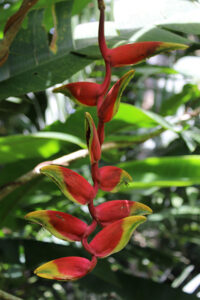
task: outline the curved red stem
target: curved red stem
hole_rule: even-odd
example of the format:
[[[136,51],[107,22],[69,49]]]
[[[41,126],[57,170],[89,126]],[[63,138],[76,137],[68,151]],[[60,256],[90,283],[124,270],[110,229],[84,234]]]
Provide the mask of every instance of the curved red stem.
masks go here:
[[[101,85],[100,92],[100,96],[105,96],[106,93],[109,87],[111,79],[111,67],[110,62],[106,61],[105,62],[106,71],[104,81]]]
[[[99,26],[98,37],[99,47],[102,55],[105,61],[107,60],[108,49],[106,43],[104,31],[104,26],[105,16],[104,12],[105,8],[103,1],[99,0],[101,1],[98,1],[100,13]]]

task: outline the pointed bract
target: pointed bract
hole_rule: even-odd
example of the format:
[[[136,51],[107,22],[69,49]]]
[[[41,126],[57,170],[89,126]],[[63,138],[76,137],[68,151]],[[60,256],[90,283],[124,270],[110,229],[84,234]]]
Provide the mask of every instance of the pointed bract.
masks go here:
[[[50,210],[38,210],[40,211],[36,211],[28,213],[25,217],[27,219],[31,221],[41,225],[46,229],[52,234],[58,238],[64,240],[72,242],[73,241],[81,241],[82,238],[84,234],[87,229],[87,224],[79,219],[69,214],[63,212]]]
[[[105,123],[111,121],[114,116],[117,112],[119,108],[120,102],[121,97],[124,90],[133,76],[134,75],[134,71],[132,70],[128,72],[119,80],[118,80],[110,90],[105,99],[100,107],[100,108],[98,111],[98,117]]]
[[[57,259],[48,262],[44,264],[37,268],[34,272],[37,276],[42,277],[48,279],[60,280],[65,281],[73,281],[78,279],[84,276],[91,271],[95,267],[96,263],[96,258],[94,257],[91,261],[85,258],[81,257],[65,257]]]
[[[119,191],[122,186],[127,184],[132,181],[132,179],[130,175],[125,171],[117,167],[113,166],[106,166],[99,169],[100,179],[100,186],[98,187],[104,191],[115,192]]]
[[[58,186],[67,198],[68,198],[72,201],[82,205],[87,204],[92,200],[94,196],[94,192],[93,188],[86,179],[77,173],[67,168],[55,165],[48,165],[48,166],[41,167],[40,172],[46,175],[54,181]]]
[[[98,135],[97,132],[94,122],[91,116],[87,111],[85,114],[85,119],[86,135],[86,139],[89,152],[90,159],[92,164],[99,161],[101,157],[101,148]]]
[[[114,201],[105,202],[95,207],[96,215],[98,219],[104,227],[118,220],[129,216],[136,215],[144,215],[151,214],[152,212],[151,208],[146,205],[142,203],[133,201],[125,200],[112,200]]]
[[[77,82],[73,83],[70,83],[54,89],[53,92],[56,93],[62,93],[70,98],[79,104],[86,106],[95,106],[97,103],[97,99],[99,95],[101,89],[101,85],[91,82]]]
[[[141,42],[124,45],[111,49],[109,49],[109,56],[110,62],[112,67],[118,67],[128,65],[133,65],[142,61],[154,55],[158,54],[162,52],[167,51],[182,49],[185,49],[189,46],[182,44],[174,43],[170,43],[155,41],[147,41],[145,42]]]
[[[136,228],[139,225],[145,221],[147,219],[143,216],[129,216],[131,217],[124,218],[113,223],[103,228],[94,238],[90,243],[90,246],[92,249],[96,257],[103,258],[117,252],[121,250],[125,247],[129,240],[133,232]]]

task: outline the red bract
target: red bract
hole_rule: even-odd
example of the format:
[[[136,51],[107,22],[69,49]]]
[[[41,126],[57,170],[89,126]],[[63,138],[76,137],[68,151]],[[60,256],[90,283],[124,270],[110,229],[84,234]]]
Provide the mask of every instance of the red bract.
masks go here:
[[[126,65],[133,65],[151,56],[167,50],[183,49],[188,46],[180,44],[160,42],[159,41],[149,42],[142,42],[120,46],[113,49],[107,48],[104,32],[104,12],[105,6],[103,0],[98,0],[98,7],[100,11],[100,17],[98,38],[99,48],[105,63],[105,77],[101,84],[89,82],[83,82],[69,83],[53,90],[56,92],[60,92],[73,98],[77,103],[88,106],[96,106],[98,114],[98,122],[97,129],[91,116],[88,112],[85,114],[86,140],[90,157],[93,186],[83,177],[77,173],[67,168],[56,165],[51,165],[45,166],[40,169],[41,173],[50,177],[70,200],[80,204],[87,204],[92,218],[91,224],[89,225],[75,217],[63,212],[48,210],[42,210],[27,214],[26,218],[43,226],[58,238],[69,241],[81,241],[82,245],[88,253],[92,255],[92,260],[80,257],[66,257],[53,260],[44,264],[35,270],[35,274],[44,278],[59,280],[75,280],[84,276],[94,268],[98,258],[103,258],[121,250],[126,246],[135,228],[146,220],[144,216],[153,212],[148,206],[141,203],[127,200],[115,200],[103,203],[95,207],[93,203],[94,199],[98,192],[99,188],[107,192],[116,192],[120,189],[122,185],[127,185],[132,179],[130,175],[125,171],[115,166],[106,166],[99,168],[99,161],[101,158],[101,146],[104,140],[104,133],[105,123],[111,121],[117,112],[120,104],[120,99],[125,88],[134,74],[133,70],[128,72],[120,79],[115,83],[107,94],[111,80],[111,75],[112,67],[118,67]],[[88,238],[94,231],[98,225],[104,226],[88,244]]]
[[[99,169],[99,173],[100,177],[99,182],[99,186],[103,191],[116,192],[124,185],[127,185],[132,179],[130,175],[125,171],[117,167],[113,166],[106,166]]]
[[[46,263],[37,268],[34,272],[36,275],[44,278],[57,280],[68,281],[73,281],[78,279],[84,276],[90,272],[95,267],[96,263],[97,262],[95,257],[93,257],[92,261],[82,257],[65,257],[57,259],[56,259]]]
[[[41,167],[40,172],[46,175],[54,181],[59,187],[64,194],[72,201],[83,205],[89,203],[94,196],[94,192],[93,188],[86,179],[77,173],[67,168],[55,165],[48,165],[48,166]]]
[[[157,42],[151,41],[147,41],[145,42],[141,42],[130,44],[120,46],[112,49],[108,49],[108,56],[112,67],[119,67],[127,65],[132,65],[140,62],[152,56],[160,53],[164,51],[168,51],[180,49],[185,49],[189,46],[183,45],[185,44],[170,43],[155,41]]]
[[[116,82],[107,95],[100,108],[98,111],[98,116],[103,123],[111,121],[114,116],[117,112],[118,111],[121,97],[122,94],[127,85],[133,76],[134,75],[134,71],[132,70],[128,72],[121,78],[121,79]]]
[[[96,214],[99,220],[103,226],[106,226],[120,219],[133,215],[144,215],[151,214],[152,212],[151,208],[146,205],[143,204],[138,202],[126,200],[112,200],[114,201],[105,202],[97,206],[96,207]]]
[[[136,228],[138,226],[146,220],[147,219],[143,216],[129,216],[131,217],[124,218],[113,223],[107,226],[100,231],[94,238],[90,243],[90,247],[92,248],[94,253],[96,257],[102,258],[108,256],[121,250],[125,247],[129,240],[133,232]]]
[[[92,164],[99,161],[99,160],[101,156],[101,147],[99,142],[99,138],[97,132],[94,122],[91,116],[88,112],[85,113],[85,117],[86,123],[85,121],[86,127],[86,139],[89,152],[90,158]]]
[[[79,219],[69,214],[62,212],[58,211],[46,210],[40,210],[33,212],[29,213],[24,217],[27,219],[33,222],[37,223],[41,225],[51,233],[58,238],[61,239],[69,241],[81,241],[82,238],[84,234],[87,229],[87,224]]]
[[[53,92],[56,93],[62,93],[70,98],[79,104],[81,104],[87,106],[94,106],[97,104],[97,100],[99,95],[101,91],[101,85],[91,82],[77,82],[75,83],[70,83],[54,89]]]

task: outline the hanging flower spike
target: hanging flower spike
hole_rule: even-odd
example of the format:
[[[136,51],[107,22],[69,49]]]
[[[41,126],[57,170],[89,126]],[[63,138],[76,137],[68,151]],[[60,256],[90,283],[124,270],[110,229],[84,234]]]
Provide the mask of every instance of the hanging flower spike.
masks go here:
[[[92,249],[97,257],[102,258],[106,257],[114,253],[121,251],[126,245],[130,239],[133,232],[136,228],[138,226],[142,223],[146,221],[146,218],[143,216],[129,216],[131,217],[124,218],[113,223],[103,228],[94,238],[89,244]]]
[[[128,72],[119,80],[118,80],[110,90],[102,104],[98,112],[98,116],[102,122],[106,123],[107,122],[111,121],[114,116],[117,112],[119,108],[120,102],[121,97],[124,90],[134,75],[135,70],[132,70]]]
[[[64,240],[71,242],[76,241],[81,241],[82,238],[84,234],[87,229],[87,224],[79,219],[69,214],[62,212],[58,211],[46,210],[38,210],[40,211],[36,211],[28,213],[28,214],[24,217],[30,221],[34,222],[41,225],[46,229],[52,234],[58,238]]]
[[[111,200],[113,201],[105,202],[95,207],[96,212],[96,216],[103,226],[107,226],[112,223],[118,220],[129,216],[138,215],[147,215],[152,213],[152,209],[146,205],[142,203],[128,200]]]
[[[95,163],[99,161],[101,157],[101,148],[96,128],[93,120],[91,116],[87,111],[85,114],[85,121],[86,135],[86,139],[90,157],[91,163],[91,164]]]
[[[113,166],[106,166],[99,169],[100,179],[100,189],[102,189],[104,191],[108,191],[114,193],[120,190],[120,189],[122,185],[127,185],[130,181],[131,183],[132,179],[130,175],[125,171],[117,167]]]
[[[56,259],[46,263],[37,268],[34,272],[37,276],[48,279],[60,280],[65,281],[73,281],[78,279],[86,275],[93,270],[96,265],[97,261],[95,257],[92,258],[92,261],[82,257],[64,257],[62,258]]]
[[[147,41],[145,42],[141,42],[124,45],[111,49],[108,50],[108,55],[112,67],[119,67],[128,65],[132,65],[140,62],[152,56],[160,53],[165,51],[169,51],[181,49],[185,50],[188,46],[183,44],[173,43],[169,43],[156,41],[156,42]]]
[[[70,83],[54,89],[53,92],[56,93],[61,93],[69,97],[74,101],[80,105],[80,104],[86,106],[96,106],[98,97],[101,92],[101,85],[96,83],[90,82],[76,82],[74,83]]]
[[[45,175],[52,179],[58,186],[67,198],[76,203],[83,205],[88,204],[94,196],[94,192],[93,188],[85,178],[77,173],[67,168],[55,165],[48,165],[48,166],[41,167],[40,172]]]

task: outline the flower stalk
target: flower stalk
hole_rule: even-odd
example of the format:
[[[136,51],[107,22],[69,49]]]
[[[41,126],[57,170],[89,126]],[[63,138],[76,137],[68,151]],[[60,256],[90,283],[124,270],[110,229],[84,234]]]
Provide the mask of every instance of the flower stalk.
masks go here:
[[[108,91],[111,81],[111,75],[112,67],[119,67],[125,65],[132,65],[160,52],[165,50],[184,49],[186,45],[158,42],[146,42],[130,44],[111,49],[107,47],[104,31],[105,15],[105,5],[103,0],[97,0],[100,13],[98,37],[99,48],[101,52],[105,65],[105,76],[102,84],[87,82],[77,82],[68,84],[54,89],[54,92],[61,92],[70,97],[80,105],[91,106],[96,106],[97,110],[98,123],[97,127],[88,111],[85,115],[85,123],[86,139],[90,160],[93,186],[83,177],[77,173],[64,167],[56,165],[45,165],[39,170],[42,174],[46,175],[55,182],[67,198],[79,205],[87,205],[91,216],[92,221],[90,225],[81,220],[66,213],[46,210],[30,213],[26,215],[27,219],[41,225],[57,237],[71,242],[80,241],[85,250],[91,255],[91,260],[81,257],[66,257],[53,260],[44,264],[35,270],[35,274],[41,277],[49,279],[73,281],[78,279],[86,275],[93,270],[96,265],[98,258],[103,258],[122,250],[126,245],[130,239],[135,229],[146,220],[145,216],[152,213],[152,209],[141,203],[128,200],[115,200],[103,203],[99,205],[94,205],[94,201],[100,188],[103,191],[114,193],[118,191],[122,185],[127,185],[132,179],[130,175],[125,171],[115,166],[106,166],[99,168],[99,162],[101,158],[102,147],[105,135],[105,123],[109,123],[117,112],[119,107],[121,98],[124,90],[134,75],[134,70],[128,72],[114,84],[112,88]],[[89,243],[88,238],[96,229],[98,225],[102,228],[94,237]]]

